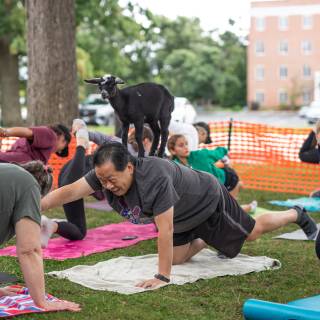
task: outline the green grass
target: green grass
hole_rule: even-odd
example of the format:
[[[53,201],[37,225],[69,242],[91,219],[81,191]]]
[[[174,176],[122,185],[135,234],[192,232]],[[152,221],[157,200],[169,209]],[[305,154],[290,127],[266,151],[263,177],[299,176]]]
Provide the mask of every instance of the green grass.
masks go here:
[[[46,277],[46,290],[57,297],[81,303],[82,308],[81,313],[73,313],[61,312],[42,315],[33,315],[19,317],[19,319],[135,319],[143,320],[162,319],[242,319],[242,306],[245,300],[249,298],[263,299],[283,303],[310,295],[319,294],[319,277],[320,265],[315,256],[313,242],[299,241],[273,240],[272,236],[297,229],[297,225],[292,225],[281,230],[265,236],[254,242],[245,245],[242,252],[251,255],[264,255],[281,260],[282,268],[278,270],[233,277],[224,277],[207,280],[201,280],[195,283],[182,286],[168,286],[155,291],[127,296],[105,291],[94,291],[65,280],[60,280],[50,277]],[[148,240],[128,248],[116,250],[61,262],[45,260],[45,272],[60,270],[81,264],[91,265],[101,261],[124,255],[132,256],[152,253],[156,253],[156,240]],[[293,196],[292,194],[280,194],[246,190],[242,192],[240,202],[245,203],[255,199],[259,200],[259,205],[271,209],[278,209],[266,202],[272,199],[286,199]],[[88,227],[94,227],[108,223],[122,221],[118,214],[91,210],[87,210]],[[22,276],[16,258],[7,257],[0,257],[0,270],[10,272]],[[62,209],[49,211],[48,216],[63,217]],[[319,223],[320,214],[312,214]]]

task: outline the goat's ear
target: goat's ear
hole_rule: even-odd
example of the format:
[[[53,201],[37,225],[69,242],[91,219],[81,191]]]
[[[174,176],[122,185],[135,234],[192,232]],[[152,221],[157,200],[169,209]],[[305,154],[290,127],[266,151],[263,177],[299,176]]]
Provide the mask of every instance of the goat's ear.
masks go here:
[[[124,84],[125,82],[121,79],[118,77],[116,77],[115,82],[117,84]]]
[[[85,79],[84,81],[87,83],[93,84],[97,84],[101,83],[102,79],[101,81],[101,78],[94,78],[90,79]]]

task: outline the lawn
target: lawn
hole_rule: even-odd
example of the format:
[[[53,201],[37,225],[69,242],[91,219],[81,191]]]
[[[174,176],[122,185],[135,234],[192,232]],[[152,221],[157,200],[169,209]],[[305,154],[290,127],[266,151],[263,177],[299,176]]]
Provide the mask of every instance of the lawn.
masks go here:
[[[281,260],[282,268],[275,271],[268,271],[241,276],[216,278],[211,280],[201,280],[195,283],[182,286],[168,286],[155,291],[126,296],[109,292],[91,290],[72,283],[67,280],[58,280],[51,277],[46,277],[47,291],[60,298],[71,300],[80,303],[83,310],[79,313],[62,312],[43,315],[35,315],[23,316],[18,319],[137,319],[141,320],[164,319],[242,319],[242,305],[247,298],[255,298],[281,302],[285,302],[319,293],[319,262],[314,254],[314,242],[276,240],[270,239],[275,235],[281,233],[278,231],[265,236],[255,242],[246,244],[242,252],[251,255],[264,255]],[[132,256],[152,253],[156,253],[156,240],[149,240],[125,249],[116,250],[61,262],[45,260],[45,272],[59,270],[82,264],[91,265],[101,261],[124,255]],[[269,205],[267,201],[273,199],[285,199],[294,195],[245,190],[241,195],[240,203],[248,202],[254,198],[258,200],[260,206],[276,210],[276,207]],[[87,210],[88,227],[93,227],[122,220],[117,214],[91,210]],[[16,258],[0,257],[0,270],[21,275]],[[62,209],[49,211],[48,216],[53,217],[63,217]],[[298,227],[294,225],[280,230],[285,232],[294,230]],[[320,221],[320,214],[312,214],[319,223]]]

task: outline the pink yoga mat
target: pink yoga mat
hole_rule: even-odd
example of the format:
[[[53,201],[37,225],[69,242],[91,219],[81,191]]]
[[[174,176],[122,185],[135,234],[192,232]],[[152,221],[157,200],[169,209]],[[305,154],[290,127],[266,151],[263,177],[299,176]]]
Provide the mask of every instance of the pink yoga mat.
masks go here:
[[[72,241],[59,237],[50,240],[47,248],[43,250],[43,255],[44,259],[62,260],[81,257],[96,253],[108,251],[114,249],[128,247],[133,245],[143,240],[151,239],[157,237],[157,233],[155,225],[153,223],[149,224],[139,225],[133,224],[129,222],[123,222],[116,224],[111,224],[88,230],[87,234],[84,240]],[[10,246],[0,250],[0,256],[16,256],[16,246]],[[128,236],[137,236],[137,238],[132,240],[122,240],[122,238]]]

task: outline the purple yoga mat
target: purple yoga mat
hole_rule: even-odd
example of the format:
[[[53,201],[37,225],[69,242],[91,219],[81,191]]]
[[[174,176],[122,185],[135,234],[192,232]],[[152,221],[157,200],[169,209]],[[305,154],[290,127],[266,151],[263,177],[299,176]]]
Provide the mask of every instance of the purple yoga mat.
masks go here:
[[[89,208],[98,210],[103,211],[112,211],[113,209],[106,200],[102,200],[104,201],[90,202],[85,202],[85,208]]]
[[[143,240],[151,239],[157,237],[157,233],[155,225],[153,223],[149,224],[139,225],[133,224],[129,222],[123,222],[116,224],[111,224],[88,230],[87,234],[84,240],[72,241],[59,237],[50,240],[47,248],[43,250],[43,255],[44,259],[62,260],[81,257],[96,253],[108,251],[114,249],[122,248],[131,246]],[[0,250],[0,256],[16,256],[16,246],[10,246]],[[129,236],[137,236],[137,238],[132,240],[122,240],[122,238]]]

